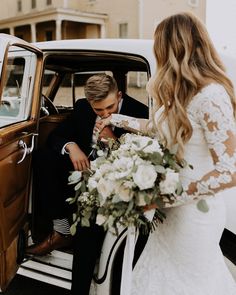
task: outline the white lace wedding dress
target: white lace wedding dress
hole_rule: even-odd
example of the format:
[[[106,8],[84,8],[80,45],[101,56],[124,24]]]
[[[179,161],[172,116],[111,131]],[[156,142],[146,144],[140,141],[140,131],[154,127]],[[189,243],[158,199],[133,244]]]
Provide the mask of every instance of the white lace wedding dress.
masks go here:
[[[163,224],[160,224],[154,232],[150,234],[147,244],[141,256],[134,269],[132,277],[132,295],[236,295],[236,284],[226,265],[219,245],[219,241],[225,225],[225,209],[224,200],[227,196],[227,190],[223,190],[215,195],[205,197],[209,210],[206,214],[199,210],[196,205],[197,201],[190,201],[184,205],[165,209],[167,217]],[[193,128],[193,133],[190,141],[186,144],[184,158],[193,165],[193,169],[186,168],[181,172],[182,183],[186,189],[190,182],[199,180],[210,171],[215,170],[213,175],[198,185],[198,191],[201,195],[208,192],[213,188],[226,185],[232,180],[226,171],[236,172],[236,150],[230,149],[227,145],[229,136],[236,132],[236,127],[233,117],[233,112],[229,97],[224,88],[217,84],[210,84],[194,97],[188,107],[187,112]],[[213,150],[218,159],[215,165],[209,150]]]

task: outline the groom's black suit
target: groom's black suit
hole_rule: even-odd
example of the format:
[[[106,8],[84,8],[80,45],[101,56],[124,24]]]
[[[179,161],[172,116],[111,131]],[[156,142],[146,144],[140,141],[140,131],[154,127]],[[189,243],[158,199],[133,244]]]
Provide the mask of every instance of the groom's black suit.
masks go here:
[[[73,142],[77,143],[81,150],[88,156],[91,151],[91,146],[93,130],[97,116],[86,99],[80,99],[76,102],[73,113],[51,133],[48,139],[48,148],[45,154],[43,154],[44,160],[42,162],[42,155],[36,158],[37,172],[39,167],[43,163],[47,162],[48,169],[43,165],[44,174],[43,175],[44,188],[42,193],[40,193],[42,208],[50,208],[50,210],[46,210],[49,218],[53,219],[60,218],[65,218],[71,215],[71,208],[64,200],[74,193],[67,184],[68,180],[69,172],[74,169],[68,155],[62,155],[61,152],[65,144],[69,142]],[[85,295],[89,294],[90,283],[93,273],[96,260],[100,252],[105,233],[102,227],[95,225],[89,228],[78,228],[75,240],[75,246],[72,277],[72,294],[81,295]],[[120,114],[128,115],[133,117],[144,118],[148,118],[148,107],[127,95],[124,95],[122,105],[120,110]],[[118,137],[127,131],[116,127],[113,132]],[[141,245],[147,240],[143,239],[140,243]],[[48,186],[47,193],[44,189]],[[39,185],[39,190],[42,188]]]
[[[77,143],[84,153],[88,155],[91,151],[91,147],[92,135],[95,122],[97,116],[90,105],[86,99],[80,99],[76,102],[74,110],[72,114],[68,119],[58,126],[58,128],[52,132],[49,138],[49,144],[54,150],[60,154],[63,147],[68,141],[73,141]],[[148,108],[143,104],[132,98],[127,95],[123,95],[123,100],[120,112],[122,114],[140,118],[148,118]],[[114,134],[118,137],[127,131],[120,128],[114,128]]]

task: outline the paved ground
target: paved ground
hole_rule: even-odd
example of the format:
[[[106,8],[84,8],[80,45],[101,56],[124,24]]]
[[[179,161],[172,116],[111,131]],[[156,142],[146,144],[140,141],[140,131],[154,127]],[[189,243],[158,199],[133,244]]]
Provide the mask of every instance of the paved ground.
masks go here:
[[[65,289],[54,286],[35,280],[27,278],[23,276],[17,275],[13,280],[9,286],[6,292],[3,293],[3,295],[54,295],[52,294],[59,295],[70,295],[70,291]]]

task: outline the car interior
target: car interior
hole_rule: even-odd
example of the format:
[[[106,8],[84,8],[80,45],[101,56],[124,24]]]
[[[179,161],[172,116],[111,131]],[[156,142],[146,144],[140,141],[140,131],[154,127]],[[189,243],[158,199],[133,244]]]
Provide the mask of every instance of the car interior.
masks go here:
[[[146,92],[145,87],[148,77],[148,67],[147,62],[140,57],[125,55],[117,55],[105,53],[96,53],[84,52],[65,54],[58,52],[53,54],[49,54],[46,58],[42,89],[42,98],[40,119],[39,142],[39,147],[44,144],[49,132],[72,111],[74,105],[77,99],[84,98],[83,87],[87,79],[93,74],[105,72],[114,76],[116,79],[120,90],[148,105],[148,96]]]

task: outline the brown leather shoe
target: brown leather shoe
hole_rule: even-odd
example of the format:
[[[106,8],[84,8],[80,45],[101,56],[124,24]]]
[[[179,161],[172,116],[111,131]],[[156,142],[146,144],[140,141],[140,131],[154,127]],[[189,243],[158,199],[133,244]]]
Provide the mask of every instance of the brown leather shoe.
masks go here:
[[[60,248],[64,248],[69,247],[72,243],[72,239],[73,239],[71,235],[66,236],[55,231],[53,231],[46,239],[41,242],[42,243],[32,245],[26,249],[26,253],[31,255],[35,255],[42,256],[48,254],[52,251]]]

